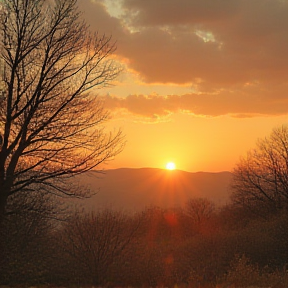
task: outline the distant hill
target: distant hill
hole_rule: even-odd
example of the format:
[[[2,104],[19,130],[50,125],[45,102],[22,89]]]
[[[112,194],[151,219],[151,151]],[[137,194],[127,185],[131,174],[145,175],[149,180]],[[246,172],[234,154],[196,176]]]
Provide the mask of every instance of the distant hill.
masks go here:
[[[217,205],[222,205],[229,202],[229,187],[231,176],[231,172],[222,172],[216,173],[200,172],[194,173],[177,170],[170,171],[166,170],[151,168],[142,168],[138,169],[125,168],[109,170],[102,174],[92,171],[78,177],[94,192],[98,193],[90,199],[81,200],[84,207],[96,209],[106,207],[118,209],[137,211],[148,206],[171,207],[183,206],[188,198],[200,197],[207,198],[213,201]]]

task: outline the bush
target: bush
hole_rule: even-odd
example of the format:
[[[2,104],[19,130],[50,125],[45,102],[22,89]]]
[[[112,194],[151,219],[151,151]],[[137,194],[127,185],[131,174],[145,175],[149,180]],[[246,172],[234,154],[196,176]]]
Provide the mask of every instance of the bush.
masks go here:
[[[274,271],[270,271],[269,267],[267,266],[262,269],[259,269],[258,265],[251,262],[250,259],[243,255],[242,256],[236,255],[233,261],[231,262],[230,267],[225,276],[217,282],[223,285],[233,285],[236,287],[282,287],[281,284],[284,287],[288,287],[288,272],[285,268],[281,271],[278,270]]]

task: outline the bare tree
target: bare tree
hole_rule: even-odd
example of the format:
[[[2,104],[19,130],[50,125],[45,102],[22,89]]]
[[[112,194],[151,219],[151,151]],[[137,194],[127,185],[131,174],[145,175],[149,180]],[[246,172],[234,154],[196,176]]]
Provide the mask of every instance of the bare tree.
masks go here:
[[[128,245],[134,238],[141,222],[142,217],[132,217],[120,212],[109,210],[86,213],[76,213],[68,222],[64,224],[63,229],[59,232],[62,236],[60,243],[64,253],[70,256],[76,267],[74,272],[78,273],[80,277],[85,277],[85,279],[79,279],[89,284],[97,285],[105,284],[107,273],[112,264],[126,251]],[[70,269],[70,274],[73,273]]]
[[[0,55],[2,79],[1,87],[0,126],[1,141],[0,152],[0,218],[4,215],[7,199],[14,193],[36,191],[40,189],[59,195],[79,195],[79,190],[67,186],[69,177],[87,171],[112,158],[121,151],[123,144],[121,132],[105,133],[103,125],[108,115],[99,99],[87,92],[94,87],[103,87],[117,76],[119,69],[111,58],[116,46],[109,37],[90,33],[86,24],[82,21],[76,5],[77,0],[4,0],[1,4],[1,18]]]
[[[200,229],[203,224],[212,217],[214,212],[215,212],[215,204],[211,201],[205,198],[192,198],[188,200],[186,204],[185,211],[188,216],[192,221],[192,222],[195,227],[195,228]]]
[[[257,142],[256,148],[248,152],[246,156],[241,159],[234,169],[234,175],[232,185],[233,190],[232,199],[235,204],[248,208],[253,211],[264,215],[268,212],[276,212],[288,206],[288,126],[282,126],[274,129],[269,137],[261,139]]]
[[[9,211],[9,206],[13,204],[13,213],[7,213],[1,226],[0,241],[1,245],[0,274],[1,283],[27,283],[39,280],[44,276],[47,265],[47,259],[53,254],[51,249],[49,254],[45,253],[50,245],[51,240],[50,231],[54,230],[60,222],[51,220],[56,216],[59,217],[58,215],[62,208],[59,202],[53,201],[53,195],[41,193],[37,191],[27,197],[24,193],[18,193],[10,197],[7,204]]]

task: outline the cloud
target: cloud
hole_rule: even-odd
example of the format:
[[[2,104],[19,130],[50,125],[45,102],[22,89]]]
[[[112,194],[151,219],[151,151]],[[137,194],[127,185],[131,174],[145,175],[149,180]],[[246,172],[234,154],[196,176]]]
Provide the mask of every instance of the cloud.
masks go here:
[[[123,18],[117,18],[110,16],[102,1],[96,1],[80,0],[79,5],[85,12],[86,19],[94,29],[111,32],[118,41],[118,54],[130,60],[130,66],[142,75],[147,82],[167,82],[180,83],[191,82],[199,78],[211,85],[233,84],[253,80],[267,80],[285,78],[283,71],[288,73],[288,56],[286,52],[288,47],[288,41],[286,27],[288,27],[288,1],[272,0],[253,0],[249,1],[235,0],[199,0],[123,0]],[[207,41],[198,35],[204,35],[209,32],[214,37],[214,41]]]
[[[113,111],[122,110],[124,109],[133,115],[158,120],[175,113],[188,113],[196,116],[215,117],[226,115],[239,118],[261,116],[276,116],[288,114],[288,98],[279,91],[262,91],[262,98],[257,93],[259,87],[252,85],[243,89],[227,92],[226,90],[215,93],[200,93],[202,94],[193,93],[181,95],[169,95],[165,96],[153,95],[130,95],[126,97],[120,97],[105,95],[105,107]]]
[[[152,117],[156,115],[168,115],[174,111],[187,111],[191,113],[215,116],[226,114],[231,114],[240,116],[251,115],[276,115],[286,113],[288,90],[287,80],[288,70],[288,39],[287,35],[288,19],[288,1],[284,0],[178,0],[121,0],[122,8],[117,17],[112,17],[104,3],[112,0],[100,1],[79,0],[79,5],[92,29],[112,34],[117,43],[118,48],[116,53],[120,59],[125,59],[125,63],[147,83],[174,83],[178,85],[190,83],[198,88],[197,94],[161,97],[145,95],[139,96],[131,95],[124,99],[113,98],[109,99],[111,105],[120,105],[132,113]]]
[[[90,30],[99,32],[101,34],[105,34],[108,36],[112,35],[114,41],[121,41],[121,39],[126,38],[125,33],[127,33],[126,28],[122,25],[122,21],[114,17],[109,14],[103,0],[98,0],[94,1],[88,0],[77,0],[77,2],[79,9],[82,13],[83,18],[84,18],[86,23],[90,26]]]
[[[131,59],[131,66],[142,75],[149,82],[170,82],[179,83],[192,82],[198,78],[202,79],[206,84],[212,87],[216,85],[232,85],[256,80],[260,81],[285,80],[288,70],[288,40],[286,36],[288,24],[288,3],[273,0],[229,1],[195,1],[191,0],[173,1],[156,1],[126,0],[127,16],[132,11],[137,10],[136,17],[131,17],[130,25],[139,29],[138,33],[131,34],[130,47],[125,47],[125,51],[120,49],[120,53]],[[214,41],[207,41],[198,35],[206,33],[213,35]]]
[[[140,0],[123,0],[123,7],[126,12],[126,18],[130,15],[132,24],[137,26],[174,25],[191,23],[189,24],[208,22],[222,21],[236,14],[239,9],[239,1],[224,0],[220,1],[210,0],[204,0],[200,1],[194,0],[148,0],[144,1]]]

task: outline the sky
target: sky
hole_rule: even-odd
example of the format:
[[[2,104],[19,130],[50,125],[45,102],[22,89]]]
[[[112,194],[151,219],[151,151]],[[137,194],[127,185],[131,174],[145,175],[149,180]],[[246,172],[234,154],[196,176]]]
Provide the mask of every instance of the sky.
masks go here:
[[[177,169],[193,172],[202,171],[210,172],[231,171],[241,157],[254,147],[257,139],[268,136],[275,127],[288,123],[288,0],[88,0],[78,0],[78,5],[91,30],[110,36],[116,43],[115,60],[124,69],[112,86],[92,92],[105,99],[105,106],[111,113],[111,120],[106,124],[108,129],[121,129],[127,142],[124,150],[109,163],[106,168],[111,169],[123,167],[136,168],[145,167],[164,168],[167,162],[174,161]]]

